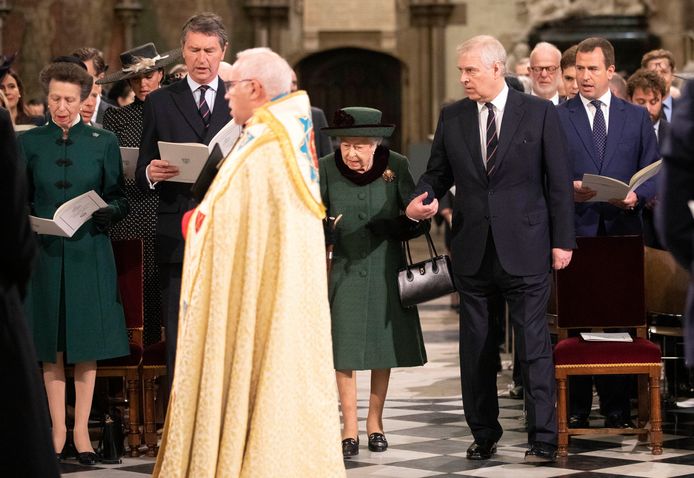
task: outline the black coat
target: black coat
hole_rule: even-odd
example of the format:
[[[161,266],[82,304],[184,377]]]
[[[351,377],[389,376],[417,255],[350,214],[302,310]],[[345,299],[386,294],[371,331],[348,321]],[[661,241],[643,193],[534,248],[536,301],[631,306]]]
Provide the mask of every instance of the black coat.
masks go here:
[[[59,475],[50,433],[45,393],[39,372],[34,346],[23,317],[21,300],[30,274],[32,260],[36,247],[33,235],[29,225],[25,169],[19,166],[15,137],[9,113],[0,107],[0,163],[3,173],[0,177],[0,215],[3,219],[4,229],[0,237],[0,373],[4,383],[10,385],[10,390],[0,395],[0,408],[3,412],[4,443],[0,444],[0,476],[25,476],[58,477]]]
[[[144,190],[150,189],[145,172],[151,160],[160,158],[158,141],[177,142],[191,142],[207,144],[221,128],[231,120],[227,101],[223,98],[226,92],[223,82],[219,82],[209,126],[206,130],[187,80],[183,79],[153,92],[146,98],[144,108],[144,124],[136,174],[137,185]],[[159,195],[159,204],[157,212],[157,260],[161,263],[181,263],[183,258],[184,243],[181,231],[181,220],[184,213],[191,208],[190,184],[165,181],[155,185]]]

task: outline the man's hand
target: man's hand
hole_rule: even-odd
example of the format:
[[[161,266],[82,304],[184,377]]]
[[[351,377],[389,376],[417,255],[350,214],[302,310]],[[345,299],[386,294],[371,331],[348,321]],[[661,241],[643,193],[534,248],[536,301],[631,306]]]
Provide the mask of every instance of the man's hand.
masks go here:
[[[587,201],[596,195],[596,191],[589,188],[584,188],[581,181],[573,181],[574,193],[574,202],[583,202]]]
[[[633,210],[638,202],[638,197],[634,191],[628,193],[627,197],[623,200],[616,199],[612,199],[608,202],[615,206],[625,210]]]
[[[568,266],[571,260],[572,256],[572,250],[563,249],[559,248],[552,248],[552,266],[555,270],[559,270],[564,268]]]
[[[429,193],[425,192],[414,198],[408,205],[405,211],[406,216],[411,219],[418,220],[423,220],[428,219],[434,216],[438,209],[438,200],[433,198],[433,201],[427,205],[423,204],[423,202],[427,197]]]
[[[180,170],[175,166],[171,166],[167,161],[158,159],[153,159],[150,163],[147,169],[147,174],[150,182],[154,183],[168,180],[178,175]]]

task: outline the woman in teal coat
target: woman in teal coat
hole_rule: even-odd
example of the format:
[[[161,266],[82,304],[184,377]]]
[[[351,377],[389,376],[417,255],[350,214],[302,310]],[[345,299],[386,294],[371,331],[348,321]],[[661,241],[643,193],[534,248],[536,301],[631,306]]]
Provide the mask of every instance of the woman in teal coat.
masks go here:
[[[96,361],[129,354],[129,348],[122,306],[118,296],[115,263],[107,230],[110,224],[125,216],[128,210],[123,188],[124,181],[117,139],[112,133],[85,125],[79,115],[80,105],[91,91],[92,77],[78,64],[67,62],[50,63],[41,71],[40,80],[46,92],[51,120],[47,125],[30,130],[19,137],[20,148],[27,167],[30,200],[33,216],[50,219],[61,204],[93,189],[109,205],[97,211],[70,239],[49,235],[38,235],[39,251],[28,292],[26,308],[39,359],[43,364],[43,377],[48,397],[54,447],[59,458],[66,440],[65,409],[65,363],[74,363],[76,395],[74,441],[80,463],[93,465],[97,460],[87,431],[96,374]]]
[[[367,423],[368,447],[370,451],[386,451],[388,444],[383,432],[382,417],[391,368],[418,366],[427,363],[417,308],[405,309],[400,304],[397,283],[397,269],[404,266],[401,241],[421,235],[430,224],[411,221],[402,213],[414,186],[405,157],[380,145],[381,139],[392,134],[394,126],[381,124],[381,112],[373,108],[352,107],[339,110],[335,115],[334,126],[322,130],[340,139],[339,149],[319,160],[321,194],[330,218],[342,217],[327,226],[326,241],[334,244],[329,293],[331,308],[334,361],[344,425],[342,436],[343,456],[357,455],[359,449],[356,389],[356,370],[371,370],[371,390]]]

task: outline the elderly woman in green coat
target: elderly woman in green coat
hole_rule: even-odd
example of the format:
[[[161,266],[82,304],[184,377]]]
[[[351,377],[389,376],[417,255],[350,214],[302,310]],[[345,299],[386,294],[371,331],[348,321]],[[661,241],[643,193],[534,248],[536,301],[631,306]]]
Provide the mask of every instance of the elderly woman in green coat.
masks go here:
[[[333,228],[327,227],[326,242],[334,245],[329,292],[331,309],[334,364],[343,420],[342,447],[345,458],[359,453],[356,386],[356,370],[371,370],[371,389],[367,421],[368,449],[375,452],[386,451],[388,444],[384,434],[382,418],[391,368],[419,366],[427,362],[417,308],[404,309],[400,304],[397,283],[397,269],[405,265],[401,241],[418,236],[429,226],[428,222],[417,223],[406,218],[403,212],[414,185],[405,157],[380,145],[382,138],[392,135],[394,125],[381,125],[381,111],[372,108],[350,107],[336,111],[333,126],[321,129],[331,136],[339,138],[339,149],[319,161],[321,194],[330,218],[342,217]]]
[[[49,64],[41,71],[40,80],[46,92],[51,119],[47,125],[33,129],[19,136],[20,150],[26,163],[31,207],[33,216],[50,219],[61,204],[93,189],[108,205],[100,209],[69,238],[47,235],[38,235],[39,249],[26,301],[27,316],[39,359],[43,365],[43,376],[48,398],[54,448],[59,460],[66,440],[64,363],[74,363],[76,398],[73,438],[80,464],[93,465],[97,461],[88,432],[88,422],[96,375],[96,361],[129,354],[129,347],[122,306],[118,296],[115,262],[107,230],[110,224],[127,215],[128,208],[124,193],[122,167],[117,139],[112,133],[86,125],[80,120],[80,106],[90,93],[93,79],[82,65],[62,61]]]

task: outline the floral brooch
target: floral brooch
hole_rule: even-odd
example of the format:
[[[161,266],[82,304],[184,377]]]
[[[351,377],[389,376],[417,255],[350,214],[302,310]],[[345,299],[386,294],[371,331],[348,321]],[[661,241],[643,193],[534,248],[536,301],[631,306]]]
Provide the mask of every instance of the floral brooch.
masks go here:
[[[390,168],[386,168],[382,176],[385,181],[387,182],[391,182],[395,179],[396,175],[395,174]]]

